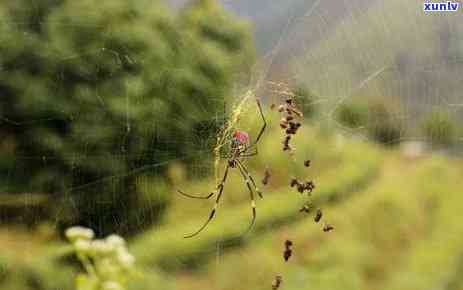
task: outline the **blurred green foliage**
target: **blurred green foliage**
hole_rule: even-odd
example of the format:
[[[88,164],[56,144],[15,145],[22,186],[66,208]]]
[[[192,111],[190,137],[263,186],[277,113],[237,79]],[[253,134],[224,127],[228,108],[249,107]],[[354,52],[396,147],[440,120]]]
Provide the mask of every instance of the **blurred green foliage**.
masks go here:
[[[446,158],[428,155],[422,160],[412,163],[392,150],[382,150],[383,161],[379,174],[373,178],[365,188],[360,188],[342,202],[324,206],[324,220],[335,225],[335,230],[329,234],[325,233],[308,217],[281,228],[264,233],[238,250],[226,252],[221,257],[220,263],[211,260],[202,272],[194,275],[201,283],[198,287],[204,288],[219,282],[223,289],[268,289],[275,272],[284,276],[284,289],[421,289],[425,288],[458,289],[459,275],[461,271],[461,237],[462,227],[455,215],[461,207],[459,190],[460,182],[454,183],[462,167]],[[294,253],[289,263],[284,262],[281,253],[284,241],[289,238],[294,242]],[[178,289],[182,289],[190,280],[177,280]],[[223,274],[231,272],[235,275]],[[252,270],[255,275],[249,275]]]
[[[378,99],[371,99],[368,101],[369,111],[367,127],[369,135],[374,140],[387,146],[399,144],[404,133],[404,126],[399,107],[392,101],[387,98],[380,98]]]
[[[457,133],[456,122],[448,112],[442,111],[435,111],[430,113],[422,120],[421,127],[423,133],[426,139],[431,143],[435,145],[450,145],[455,142]]]
[[[214,225],[209,226],[198,239],[183,239],[182,236],[201,224],[207,216],[208,211],[203,211],[203,215],[180,224],[175,220],[176,226],[167,224],[163,229],[156,228],[148,231],[139,238],[133,241],[132,248],[133,253],[138,257],[139,264],[146,267],[158,266],[165,270],[173,271],[185,268],[191,269],[196,266],[201,266],[201,261],[208,258],[208,249],[213,248],[218,239],[224,248],[240,245],[248,241],[258,233],[267,230],[272,227],[279,227],[283,225],[292,223],[303,217],[299,212],[305,198],[298,193],[291,190],[287,184],[290,176],[281,179],[287,182],[270,192],[265,192],[265,198],[258,202],[258,220],[252,231],[252,235],[242,235],[250,221],[250,207],[247,197],[239,205],[229,208],[223,208],[217,213],[219,217],[214,221]],[[316,179],[317,189],[311,201],[319,205],[341,200],[346,197],[357,188],[368,183],[377,171],[380,157],[373,148],[357,143],[350,143],[342,154],[342,158],[334,168],[324,169]],[[225,188],[225,194],[232,195],[234,185],[228,184]],[[322,162],[328,161],[334,156],[326,156]],[[273,162],[277,163],[280,159],[276,158]],[[275,165],[270,168],[280,168]],[[148,254],[145,249],[151,249]],[[272,178],[277,178],[278,174]]]
[[[345,102],[340,105],[337,109],[336,114],[336,118],[340,123],[349,128],[353,129],[357,129],[366,125],[368,118],[368,105],[366,102],[351,101]]]
[[[252,62],[253,52],[247,25],[234,19],[212,0],[194,1],[175,17],[157,1],[126,1],[120,0],[82,1],[52,0],[43,1],[21,0],[2,2],[0,6],[0,103],[0,173],[8,178],[0,181],[0,189],[6,193],[35,192],[50,194],[57,202],[53,203],[50,215],[63,225],[78,224],[89,226],[101,234],[112,232],[129,233],[158,220],[169,199],[140,199],[137,177],[144,174],[164,174],[164,164],[173,159],[181,159],[191,163],[202,160],[201,143],[194,140],[210,138],[214,128],[199,132],[195,129],[208,122],[222,109],[232,82],[246,75]],[[139,218],[139,208],[155,209],[157,214]]]
[[[296,88],[294,92],[298,105],[303,113],[305,118],[309,119],[314,117],[318,109],[319,109],[317,105],[317,96],[309,89],[304,86],[301,85]]]
[[[167,290],[176,288],[168,278],[178,270],[199,269],[216,253],[215,249],[218,240],[224,249],[242,247],[266,234],[270,228],[277,230],[302,220],[305,216],[300,214],[298,210],[307,198],[288,188],[288,184],[291,174],[297,172],[302,175],[307,169],[301,163],[308,155],[315,161],[309,170],[317,185],[313,200],[318,206],[341,202],[357,189],[368,184],[379,168],[381,157],[373,146],[347,140],[342,150],[325,150],[328,146],[333,148],[336,141],[334,137],[323,137],[320,131],[306,127],[300,129],[301,134],[308,138],[294,138],[296,148],[295,156],[300,162],[301,172],[291,167],[286,170],[276,170],[288,167],[288,155],[283,152],[276,154],[274,148],[278,148],[280,131],[277,126],[267,132],[257,157],[247,164],[256,180],[260,179],[262,166],[267,165],[272,169],[271,183],[264,189],[264,199],[258,201],[258,220],[250,235],[242,236],[250,221],[249,197],[245,192],[243,181],[235,172],[231,172],[224,193],[224,202],[213,223],[197,239],[184,239],[183,236],[203,222],[210,208],[210,203],[191,203],[191,200],[179,198],[168,213],[175,218],[166,220],[161,226],[154,226],[139,236],[129,241],[129,248],[136,258],[135,266],[143,275],[131,277],[127,289],[152,289],[154,284]],[[72,278],[81,270],[72,255],[73,251],[69,246],[46,244],[33,258],[23,261],[14,254],[5,276],[5,283],[0,282],[0,288],[21,285],[22,289],[72,289]],[[203,190],[207,187],[213,187],[215,180],[210,180],[208,184],[203,180],[183,180],[182,188]],[[155,195],[156,188],[152,184],[160,184],[158,179],[144,178],[140,183],[147,195]],[[27,274],[15,278],[11,273],[16,271]],[[235,204],[230,204],[228,200],[235,200]],[[279,120],[276,113],[275,120]],[[272,121],[274,116],[269,116]]]
[[[314,177],[317,187],[313,194],[315,206],[322,206],[324,213],[323,221],[335,225],[334,232],[324,233],[321,229],[322,225],[313,223],[312,215],[299,214],[298,209],[305,201],[304,197],[288,189],[285,183],[294,172],[285,162],[285,154],[276,154],[274,149],[278,144],[279,129],[274,126],[255,162],[249,162],[255,177],[267,162],[275,169],[284,168],[289,170],[275,170],[272,178],[273,186],[267,186],[264,199],[258,201],[258,217],[256,226],[249,236],[239,236],[248,224],[250,215],[248,196],[239,190],[240,178],[231,179],[224,197],[242,195],[238,205],[224,204],[215,220],[197,239],[183,239],[183,235],[205,219],[212,203],[192,203],[179,197],[178,204],[169,210],[177,217],[160,226],[156,226],[130,242],[129,247],[137,258],[136,267],[144,274],[131,279],[127,289],[188,289],[193,285],[202,289],[217,289],[217,283],[223,289],[268,289],[276,272],[284,277],[284,287],[288,289],[306,289],[315,286],[319,289],[420,289],[427,285],[437,289],[457,289],[460,285],[463,227],[455,216],[462,208],[459,177],[461,173],[460,161],[445,156],[427,155],[413,162],[402,156],[398,150],[385,150],[381,147],[347,139],[340,148],[338,138],[320,138],[320,134],[303,127],[305,138],[298,139],[297,148],[307,148],[308,153],[304,150],[296,151],[296,160],[302,161],[305,154],[309,154],[314,166],[323,162],[322,168],[304,168],[305,176]],[[72,289],[72,278],[75,274],[67,257],[70,252],[66,247],[49,244],[44,249],[36,250],[37,256],[24,259],[19,252],[7,247],[0,259],[0,289]],[[294,253],[289,263],[284,262],[281,254],[286,238],[294,241]],[[188,180],[183,187],[203,190],[207,185],[202,180]]]
[[[328,30],[319,32],[321,40],[312,42],[313,33],[307,33],[306,37],[311,39],[310,46],[303,42],[300,35],[297,43],[306,47],[302,56],[297,56],[292,59],[293,71],[306,86],[322,97],[333,101],[345,95],[381,96],[386,97],[393,96],[401,99],[403,108],[401,121],[407,129],[399,134],[399,130],[392,130],[392,122],[388,121],[378,124],[375,135],[380,139],[393,139],[400,134],[406,138],[416,138],[420,128],[420,122],[426,114],[434,110],[436,106],[446,106],[437,100],[443,99],[450,103],[460,103],[462,97],[457,93],[463,90],[462,82],[454,77],[463,73],[463,67],[459,61],[463,55],[463,27],[460,17],[441,17],[417,12],[416,2],[396,0],[366,1],[361,0],[347,6],[355,11],[336,25],[322,24]],[[321,23],[319,19],[312,16],[315,27]],[[310,32],[307,22],[299,27]],[[335,8],[326,8],[328,14],[335,13]],[[333,106],[326,106],[327,111],[331,110]],[[336,5],[340,10],[343,5]],[[454,114],[459,115],[460,111]]]
[[[335,113],[335,117],[342,125],[352,129],[365,129],[367,134],[372,140],[385,145],[393,145],[399,143],[405,131],[405,127],[401,115],[401,107],[400,102],[396,98],[376,97],[355,97],[345,102],[341,103],[336,109]]]

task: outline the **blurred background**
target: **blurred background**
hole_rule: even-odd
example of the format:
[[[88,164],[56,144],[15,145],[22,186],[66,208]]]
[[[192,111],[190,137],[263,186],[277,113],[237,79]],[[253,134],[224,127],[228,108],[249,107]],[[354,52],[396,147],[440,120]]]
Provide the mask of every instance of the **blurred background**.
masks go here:
[[[463,224],[459,218],[463,208],[463,165],[461,161],[463,128],[463,17],[461,13],[424,13],[422,1],[380,0],[287,0],[283,1],[255,0],[132,1],[120,0],[21,0],[0,2],[0,290],[50,290],[75,289],[75,275],[85,270],[75,260],[63,233],[66,228],[78,225],[93,229],[99,238],[114,233],[123,236],[136,260],[137,275],[128,280],[127,289],[211,289],[271,289],[275,275],[284,277],[280,289],[446,289],[463,289]],[[216,217],[206,230],[192,240],[182,236],[193,232],[208,218],[214,200],[193,200],[177,194],[177,188],[192,193],[209,193],[217,187],[216,176],[222,175],[225,162],[215,163],[213,148],[231,116],[241,115],[236,126],[255,137],[262,124],[254,98],[260,98],[268,125],[258,148],[260,153],[245,162],[264,193],[264,199],[257,201],[257,221],[249,235],[242,236],[252,217],[247,187],[237,171],[231,170]],[[269,107],[283,103],[288,91],[295,93],[297,106],[304,112],[303,126],[291,142],[295,148],[294,157],[282,150],[284,135],[279,126],[280,114]],[[308,200],[325,211],[323,219],[336,227],[326,234],[311,216],[298,211]],[[317,187],[310,198],[289,187],[291,177],[313,180]],[[293,240],[293,255],[288,263],[283,260],[284,241]],[[268,185],[260,184],[266,168],[272,173]],[[310,169],[302,165],[306,159],[313,161]]]

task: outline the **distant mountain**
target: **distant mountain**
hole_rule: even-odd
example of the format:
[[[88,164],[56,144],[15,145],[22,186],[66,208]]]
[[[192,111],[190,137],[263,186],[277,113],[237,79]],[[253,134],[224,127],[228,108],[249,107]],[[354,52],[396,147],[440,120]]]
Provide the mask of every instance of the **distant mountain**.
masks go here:
[[[166,0],[166,3],[173,8],[177,9],[177,8],[181,7],[186,3],[190,1],[191,0]]]
[[[290,60],[303,54],[312,47],[317,45],[319,41],[329,36],[335,27],[343,21],[363,13],[378,0],[351,0],[347,1],[317,0],[287,0],[283,1],[269,0],[221,0],[222,4],[229,10],[247,19],[253,24],[257,50],[261,55],[270,56],[266,61],[272,63],[266,79],[277,79],[281,81],[287,81],[292,77],[288,67]]]
[[[261,55],[274,53],[272,70],[273,74],[279,74],[281,78],[286,72],[286,65],[292,57],[303,53],[329,35],[334,28],[345,19],[363,13],[367,8],[379,0],[351,0],[347,1],[329,0],[217,0],[228,10],[250,21],[253,27],[258,51]],[[190,0],[168,0],[169,4],[176,8],[184,5]]]
[[[337,100],[341,97],[360,96],[381,96],[400,97],[404,110],[404,118],[412,126],[427,112],[438,109],[462,113],[463,94],[463,15],[459,13],[443,13],[432,15],[422,12],[422,3],[418,1],[389,0],[377,2],[367,10],[353,17],[347,17],[315,45],[306,50],[303,56],[292,59],[293,74],[297,76],[297,81],[305,84],[319,95]]]
[[[383,0],[219,0],[225,8],[250,21],[253,26],[258,50],[267,63],[273,63],[266,78],[281,81],[294,81],[305,84],[319,95],[336,98],[347,94],[358,95],[377,95],[401,97],[407,107],[421,107],[420,111],[427,111],[442,104],[463,104],[462,82],[463,74],[463,17],[462,13],[431,15],[422,13],[422,1]],[[176,7],[183,5],[188,0],[169,0]]]

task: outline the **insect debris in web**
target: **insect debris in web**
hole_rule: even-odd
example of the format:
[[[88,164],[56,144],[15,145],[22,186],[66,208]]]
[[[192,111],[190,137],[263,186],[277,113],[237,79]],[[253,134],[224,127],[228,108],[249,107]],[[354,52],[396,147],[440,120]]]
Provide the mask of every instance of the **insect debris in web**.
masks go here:
[[[299,182],[296,178],[292,178],[290,182],[290,187],[293,187],[299,184]]]
[[[290,240],[286,240],[284,246],[285,246],[283,254],[284,260],[287,262],[292,255],[292,250],[293,242]]]
[[[267,185],[271,176],[271,173],[269,169],[270,168],[266,168],[264,172],[264,176],[262,180],[262,183],[263,185]]]
[[[315,189],[315,185],[313,181],[308,181],[303,184],[303,191],[305,191],[310,194]]]
[[[293,149],[293,147],[289,144],[291,137],[290,135],[287,135],[283,141],[282,144],[283,142],[283,151],[292,151]]]
[[[334,230],[334,226],[330,224],[325,223],[323,229],[324,232],[329,232],[333,230]]]
[[[311,209],[312,209],[312,205],[309,203],[308,203],[304,205],[300,208],[299,212],[304,213],[310,213]]]
[[[302,193],[306,192],[310,195],[315,188],[315,185],[313,181],[309,181],[303,182],[300,181],[296,178],[292,178],[290,182],[290,187],[296,187],[297,191],[302,194]]]
[[[282,283],[282,276],[280,275],[276,275],[272,283],[272,290],[278,290],[280,287]]]
[[[319,207],[319,209],[317,209],[316,214],[314,218],[314,220],[317,224],[320,221],[323,215],[322,211]]]
[[[290,145],[291,136],[296,134],[301,126],[301,122],[297,119],[303,118],[303,113],[297,108],[295,100],[295,95],[290,89],[287,85],[283,84],[276,83],[272,83],[273,87],[272,92],[283,96],[285,100],[278,107],[278,111],[282,116],[279,124],[281,129],[284,131],[285,136],[282,142],[283,146],[283,151],[288,151],[292,155],[294,152],[294,147]],[[270,109],[274,109],[277,105],[272,104]]]

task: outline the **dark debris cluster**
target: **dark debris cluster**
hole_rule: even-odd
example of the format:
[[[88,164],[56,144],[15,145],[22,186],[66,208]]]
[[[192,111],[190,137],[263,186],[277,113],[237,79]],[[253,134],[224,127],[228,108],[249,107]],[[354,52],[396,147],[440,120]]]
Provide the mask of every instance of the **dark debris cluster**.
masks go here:
[[[292,254],[292,248],[293,242],[290,240],[286,240],[284,246],[285,246],[283,254],[284,260],[287,262],[291,256]]]
[[[312,205],[310,204],[306,204],[302,206],[299,211],[300,212],[310,213],[311,209],[312,209]]]
[[[323,214],[321,209],[317,209],[316,215],[315,215],[314,220],[317,224],[320,221],[323,215]]]
[[[294,179],[291,179],[290,186],[292,187],[296,187],[296,188],[299,193],[302,193],[307,192],[309,195],[315,188],[315,184],[311,181],[302,182],[296,179],[296,178],[292,178]]]
[[[296,107],[294,103],[293,97],[288,97],[284,103],[278,106],[278,112],[282,114],[283,116],[279,124],[281,129],[284,130],[285,136],[283,140],[283,151],[288,151],[291,155],[295,149],[290,143],[292,136],[296,134],[301,126],[301,124],[297,119],[303,117],[303,114]],[[300,194],[307,193],[310,198],[316,184],[311,180],[304,181],[294,177],[291,179],[289,184],[291,188],[295,188]],[[284,242],[283,258],[287,263],[293,254],[293,242],[289,239]],[[312,212],[313,208],[313,204],[309,201],[299,209],[299,212],[308,214]],[[280,288],[283,279],[281,275],[276,275],[272,284],[272,289],[276,290]],[[314,222],[318,223],[322,220],[323,214],[321,209],[318,207],[314,214]],[[322,228],[323,232],[329,232],[334,230],[334,226],[325,222]],[[262,182],[266,186],[270,177],[270,172],[267,167]],[[302,163],[307,168],[311,166],[311,160],[306,160]],[[277,107],[273,103],[270,108],[273,110]]]
[[[284,103],[278,106],[278,112],[282,114],[282,118],[279,124],[281,129],[285,131],[285,136],[283,140],[283,151],[289,151],[290,153],[295,149],[291,146],[290,141],[293,135],[297,133],[299,128],[301,127],[301,123],[298,119],[303,118],[303,113],[299,110],[297,108],[294,101],[294,98],[291,96],[287,97]],[[275,104],[271,104],[271,109],[273,109],[277,106]]]
[[[280,288],[282,281],[282,276],[280,275],[276,275],[273,282],[272,283],[272,290],[278,290]]]
[[[310,196],[312,192],[315,188],[315,185],[313,181],[309,181],[303,182],[300,181],[296,178],[292,178],[290,182],[290,186],[292,187],[296,187],[297,191],[301,193],[307,192]],[[304,205],[300,208],[299,212],[304,213],[310,213],[312,209],[313,205],[309,201],[308,203]],[[319,208],[315,211],[314,220],[315,223],[319,223],[323,216],[323,211]],[[334,230],[334,226],[330,224],[325,223],[322,229],[323,229],[324,232],[328,232]],[[304,162],[304,166],[309,168],[311,164],[311,160],[305,160]]]
[[[264,176],[262,180],[262,184],[265,185],[267,185],[271,176],[271,172],[270,172],[269,168],[266,168],[265,173],[264,171]]]
[[[328,232],[334,230],[334,226],[330,224],[326,224],[326,222],[323,228],[323,231],[326,232]]]

